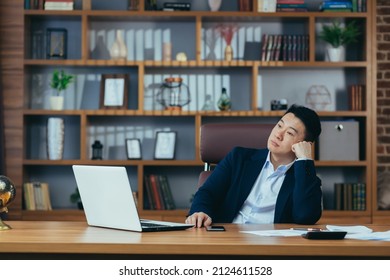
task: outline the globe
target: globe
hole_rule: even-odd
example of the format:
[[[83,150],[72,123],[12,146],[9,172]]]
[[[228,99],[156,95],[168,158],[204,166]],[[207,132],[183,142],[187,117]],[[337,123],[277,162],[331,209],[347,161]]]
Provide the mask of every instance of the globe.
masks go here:
[[[9,178],[5,177],[7,176],[0,175],[0,213],[4,213],[3,212],[7,213],[9,211],[8,210],[7,206],[14,200],[16,192],[14,185]],[[11,227],[3,222],[0,217],[0,230],[6,230],[11,228]]]

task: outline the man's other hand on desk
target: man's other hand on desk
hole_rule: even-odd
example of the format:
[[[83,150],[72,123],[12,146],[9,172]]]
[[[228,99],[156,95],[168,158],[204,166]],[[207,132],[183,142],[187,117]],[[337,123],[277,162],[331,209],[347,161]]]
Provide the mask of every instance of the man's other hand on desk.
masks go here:
[[[208,215],[203,212],[195,212],[185,220],[185,223],[190,224],[194,224],[194,227],[198,227],[199,228],[203,226],[206,227],[211,225],[212,223],[212,219]]]

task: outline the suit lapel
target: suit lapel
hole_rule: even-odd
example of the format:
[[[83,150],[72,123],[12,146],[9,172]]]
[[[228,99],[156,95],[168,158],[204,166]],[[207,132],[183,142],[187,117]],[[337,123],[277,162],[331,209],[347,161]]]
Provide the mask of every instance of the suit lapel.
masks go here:
[[[283,212],[283,208],[287,205],[287,201],[291,194],[293,183],[294,185],[294,163],[288,171],[287,170],[286,176],[282,185],[276,201],[275,209],[274,222],[276,223],[281,220],[281,215]]]
[[[242,174],[246,174],[240,179],[240,186],[243,186],[241,190],[240,197],[240,201],[239,205],[242,205],[248,196],[254,184],[264,165],[266,158],[268,154],[268,149],[262,150],[260,150],[253,155],[250,160],[244,162],[243,167]]]

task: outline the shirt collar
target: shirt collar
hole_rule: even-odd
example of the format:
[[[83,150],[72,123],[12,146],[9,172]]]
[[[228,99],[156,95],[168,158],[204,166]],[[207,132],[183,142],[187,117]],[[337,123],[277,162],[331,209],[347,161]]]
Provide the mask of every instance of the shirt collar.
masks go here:
[[[285,165],[281,165],[273,172],[279,173],[277,174],[283,175],[290,169],[293,164],[294,164],[295,160]],[[272,168],[273,171],[273,165],[270,160],[270,150],[268,153],[264,167],[267,168]]]

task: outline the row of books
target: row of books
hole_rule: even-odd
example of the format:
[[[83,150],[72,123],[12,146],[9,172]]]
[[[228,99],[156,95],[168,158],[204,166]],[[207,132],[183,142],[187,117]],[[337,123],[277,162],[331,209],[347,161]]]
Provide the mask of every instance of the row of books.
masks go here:
[[[252,9],[252,1],[250,0],[239,0],[239,11],[251,11]]]
[[[364,111],[365,109],[365,86],[356,84],[354,85],[349,86],[348,93],[348,98],[349,110],[354,111]]]
[[[347,0],[341,1],[343,0],[334,1],[330,0],[328,1],[323,1],[320,5],[320,11],[329,12],[366,12],[366,0]]]
[[[301,12],[312,11],[335,12],[366,12],[366,6],[367,0],[335,0],[323,1],[318,4],[314,3],[310,3],[310,7],[307,1],[301,0],[258,0],[258,6],[257,8],[258,12]]]
[[[46,10],[73,10],[74,8],[74,0],[25,0],[24,3],[24,9],[27,10],[33,9]]]
[[[43,182],[26,182],[23,186],[23,194],[25,205],[25,209],[28,210],[52,210],[48,184]]]
[[[304,0],[258,0],[258,11],[261,12],[304,12],[308,11],[308,7]],[[341,0],[337,1],[322,1],[319,8],[320,11],[329,12],[366,12],[366,0]],[[24,7],[26,10],[33,9],[56,10],[74,10],[74,0],[24,0]],[[185,10],[187,11],[191,9],[191,3],[170,3],[164,3],[164,10]],[[239,11],[250,11],[250,0],[240,0],[239,5]]]
[[[309,35],[278,35],[264,34],[262,38],[262,50],[261,61],[308,61],[309,57]]]
[[[277,3],[276,7],[276,11],[281,12],[304,12],[308,11],[308,7],[304,0],[278,0]]]
[[[24,0],[24,8],[25,10],[36,9],[41,9],[41,11],[44,7],[44,0]]]
[[[167,176],[163,175],[152,174],[148,175],[145,175],[144,180],[145,185],[144,198],[144,209],[155,210],[172,210],[176,209],[175,203],[172,194],[171,190]]]
[[[358,182],[356,183],[334,183],[335,192],[334,190],[335,202],[335,210],[345,210],[362,211],[366,210],[366,184]]]

